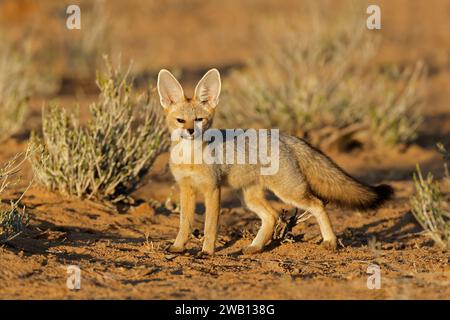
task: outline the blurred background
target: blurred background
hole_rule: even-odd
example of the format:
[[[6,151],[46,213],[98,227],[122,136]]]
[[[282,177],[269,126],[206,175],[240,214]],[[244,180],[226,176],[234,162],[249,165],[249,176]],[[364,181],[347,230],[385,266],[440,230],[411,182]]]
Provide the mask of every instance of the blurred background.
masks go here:
[[[365,25],[366,9],[373,1],[340,0],[336,1],[321,0],[317,1],[297,0],[235,0],[223,1],[181,0],[77,1],[64,2],[47,0],[1,0],[0,5],[0,18],[1,36],[9,41],[30,41],[33,55],[33,62],[39,66],[41,74],[45,71],[55,77],[71,78],[76,77],[87,77],[97,66],[98,56],[105,52],[113,56],[121,53],[123,61],[133,60],[135,73],[152,73],[163,67],[183,71],[208,68],[214,66],[227,69],[240,66],[263,55],[260,40],[265,33],[284,32],[275,28],[274,21],[282,20],[296,27],[299,37],[305,36],[309,28],[331,28],[339,20],[350,20],[356,16],[363,20],[362,29]],[[382,9],[382,30],[371,31],[383,37],[383,42],[376,58],[377,63],[411,63],[423,58],[432,70],[449,68],[449,55],[450,3],[442,0],[421,1],[417,0],[410,1],[406,0],[386,1],[375,1]],[[68,30],[65,23],[67,18],[66,9],[69,4],[77,4],[81,8],[82,30]]]
[[[74,1],[70,2],[21,0],[0,0],[0,34],[4,65],[11,66],[14,60],[18,66],[9,75],[25,75],[26,81],[15,86],[23,88],[16,96],[29,100],[29,109],[25,116],[17,111],[10,122],[17,122],[14,117],[26,117],[25,137],[32,130],[39,128],[41,107],[52,100],[64,106],[81,105],[81,115],[85,106],[95,99],[98,92],[95,82],[95,73],[103,67],[102,55],[106,54],[117,64],[127,65],[131,62],[135,86],[144,89],[154,86],[157,73],[161,68],[168,68],[181,80],[189,97],[195,83],[207,69],[217,67],[224,78],[223,98],[217,121],[220,126],[235,127],[241,126],[274,127],[307,138],[322,148],[348,152],[368,146],[398,146],[402,150],[414,143],[426,148],[434,148],[435,142],[447,139],[450,128],[449,112],[450,58],[450,2],[438,0],[426,1],[376,1],[382,10],[381,30],[366,29],[367,8],[373,1],[246,0],[212,1],[193,0],[125,1]],[[67,7],[70,3],[81,7],[81,30],[66,29]]]

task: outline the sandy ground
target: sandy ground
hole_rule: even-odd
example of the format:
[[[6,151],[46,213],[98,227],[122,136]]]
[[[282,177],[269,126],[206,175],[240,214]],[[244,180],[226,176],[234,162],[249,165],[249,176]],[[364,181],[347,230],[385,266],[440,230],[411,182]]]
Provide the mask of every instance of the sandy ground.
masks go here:
[[[249,244],[259,225],[255,215],[242,209],[230,190],[225,190],[220,225],[218,250],[214,258],[202,259],[195,257],[201,246],[203,209],[199,198],[196,229],[185,255],[173,255],[164,251],[175,237],[178,227],[178,213],[150,206],[150,198],[162,202],[171,194],[175,199],[178,193],[166,168],[167,154],[161,155],[147,178],[147,183],[134,194],[138,204],[120,210],[90,201],[66,197],[34,185],[23,200],[30,216],[30,224],[22,235],[0,247],[0,298],[27,299],[101,299],[105,298],[124,299],[335,299],[448,299],[450,295],[450,254],[439,249],[421,231],[410,212],[409,198],[413,191],[411,176],[417,162],[425,170],[442,177],[442,160],[433,147],[437,141],[450,144],[450,3],[442,1],[381,1],[385,24],[382,31],[385,40],[377,63],[407,63],[422,58],[431,68],[426,80],[425,119],[418,142],[405,150],[392,149],[360,150],[347,154],[331,154],[338,164],[362,180],[371,183],[390,183],[396,190],[396,197],[380,210],[362,213],[330,208],[330,214],[341,244],[337,253],[320,248],[320,235],[317,224],[311,219],[295,227],[291,242],[270,244],[265,252],[255,255],[242,255],[239,249]],[[240,65],[257,51],[257,45],[248,42],[253,27],[269,13],[286,14],[298,6],[295,1],[287,1],[280,6],[278,1],[247,1],[236,11],[237,1],[228,1],[222,6],[212,2],[205,6],[194,0],[191,7],[176,7],[177,1],[161,1],[164,5],[135,1],[127,1],[129,13],[118,15],[125,10],[121,1],[111,9],[118,26],[129,26],[141,32],[118,32],[117,36],[125,49],[124,54],[134,57],[140,67],[152,71],[166,65],[178,65],[195,71],[206,66]],[[40,110],[46,97],[33,97],[24,130],[1,144],[0,161],[4,161],[26,148],[29,132],[40,128]],[[68,265],[79,265],[82,274],[81,291],[72,291],[66,288]],[[96,97],[67,92],[54,97],[67,107],[79,102],[82,108]],[[367,267],[374,263],[381,267],[381,290],[367,289]],[[28,163],[23,170],[24,182],[8,192],[3,201],[15,199],[21,194],[31,173]],[[180,30],[167,21],[177,21],[187,27]],[[9,22],[20,26],[24,23],[21,19]],[[152,18],[153,24],[145,25],[145,18]],[[174,46],[184,47],[180,52]]]

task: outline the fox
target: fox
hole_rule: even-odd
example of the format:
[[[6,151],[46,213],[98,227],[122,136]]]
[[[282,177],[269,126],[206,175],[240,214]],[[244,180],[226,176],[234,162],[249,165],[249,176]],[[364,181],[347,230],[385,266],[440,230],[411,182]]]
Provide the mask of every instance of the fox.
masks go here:
[[[279,214],[273,207],[267,197],[267,193],[271,192],[284,203],[309,212],[314,216],[318,224],[322,238],[322,246],[327,249],[337,250],[337,238],[325,207],[330,203],[338,207],[362,211],[372,209],[376,209],[392,198],[394,191],[390,185],[384,184],[374,186],[363,183],[346,172],[324,153],[301,138],[279,133],[279,162],[278,169],[275,173],[268,175],[261,174],[260,168],[262,164],[212,163],[180,163],[170,158],[169,168],[180,190],[180,219],[178,233],[174,242],[167,250],[172,253],[183,253],[191,233],[194,221],[197,194],[203,194],[205,209],[204,234],[202,248],[199,255],[212,256],[215,252],[221,203],[221,187],[228,186],[236,191],[244,207],[257,215],[261,221],[261,225],[251,244],[242,249],[242,254],[253,254],[262,252],[267,244],[271,241]],[[185,96],[183,89],[177,79],[167,69],[160,69],[157,80],[157,88],[167,128],[170,133],[177,131],[181,141],[192,141],[196,139],[196,126],[201,126],[202,130],[211,128],[221,92],[221,77],[218,69],[214,68],[205,73],[195,87],[193,96],[189,98]],[[172,140],[170,148],[171,153],[180,140]],[[200,141],[203,147],[209,141]]]

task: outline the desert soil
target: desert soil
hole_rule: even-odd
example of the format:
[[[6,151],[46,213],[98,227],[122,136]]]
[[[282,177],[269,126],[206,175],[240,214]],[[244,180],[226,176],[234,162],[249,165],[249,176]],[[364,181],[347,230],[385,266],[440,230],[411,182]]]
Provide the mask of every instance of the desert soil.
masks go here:
[[[131,207],[117,208],[94,202],[60,195],[34,184],[23,199],[30,217],[30,224],[21,235],[0,247],[0,298],[5,299],[226,299],[394,299],[433,298],[446,299],[450,298],[450,254],[436,247],[422,231],[410,213],[409,198],[413,192],[412,173],[417,162],[421,164],[423,171],[430,171],[442,178],[442,161],[434,146],[437,141],[450,144],[450,2],[436,1],[381,1],[384,23],[382,33],[385,40],[376,64],[397,63],[403,65],[422,58],[430,68],[425,84],[425,122],[420,129],[418,142],[405,149],[383,148],[357,150],[350,153],[331,153],[332,158],[350,173],[369,183],[389,183],[396,189],[396,197],[384,207],[376,211],[358,212],[329,208],[331,219],[340,241],[340,247],[335,253],[321,248],[319,228],[312,218],[294,227],[291,241],[271,243],[265,252],[255,255],[241,255],[240,248],[249,244],[259,225],[257,216],[243,209],[230,190],[225,189],[220,224],[218,250],[214,257],[205,259],[197,258],[196,254],[201,248],[203,208],[199,199],[196,229],[184,255],[171,255],[165,250],[177,234],[179,213],[153,205],[170,197],[177,199],[177,190],[167,168],[167,154],[160,155],[145,184],[134,194],[137,203]],[[268,13],[286,14],[297,8],[297,1],[288,1],[278,6],[278,1],[247,1],[236,11],[239,1],[216,2],[205,5],[194,4],[190,11],[168,10],[164,7],[177,1],[160,1],[166,5],[153,4],[148,10],[142,10],[146,2],[130,1],[128,11],[124,14],[123,2],[113,0],[112,14],[118,15],[117,23],[129,27],[115,32],[125,48],[124,54],[134,57],[140,67],[151,70],[174,65],[191,70],[198,70],[208,66],[240,65],[259,49],[248,40],[257,21],[266,19]],[[15,153],[25,150],[30,130],[39,130],[41,106],[49,97],[33,97],[25,127],[0,146],[0,162],[8,161]],[[73,92],[50,97],[68,106],[80,103],[82,110],[96,95],[80,95]],[[80,291],[70,291],[66,286],[68,265],[80,266],[82,279]],[[381,267],[381,290],[367,289],[367,268],[372,263]],[[23,181],[8,192],[2,201],[8,201],[20,196],[32,175],[30,167],[27,163],[22,173]],[[181,30],[167,21],[176,21],[187,26]],[[148,16],[153,19],[147,30],[143,27]],[[210,28],[203,29],[204,24],[211,24]],[[179,52],[174,46],[185,48]],[[275,203],[281,211],[283,205]],[[135,44],[145,43],[142,48]],[[161,38],[165,31],[167,39]]]

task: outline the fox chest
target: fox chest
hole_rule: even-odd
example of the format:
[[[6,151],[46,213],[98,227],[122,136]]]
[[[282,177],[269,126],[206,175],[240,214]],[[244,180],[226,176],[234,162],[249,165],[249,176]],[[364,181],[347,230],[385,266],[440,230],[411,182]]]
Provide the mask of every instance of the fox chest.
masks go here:
[[[171,166],[171,172],[175,179],[178,183],[182,182],[186,182],[190,184],[199,188],[202,188],[214,185],[217,185],[217,179],[213,172],[208,168],[204,166],[188,165],[184,165],[180,166],[176,165],[177,166]]]

